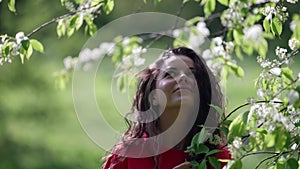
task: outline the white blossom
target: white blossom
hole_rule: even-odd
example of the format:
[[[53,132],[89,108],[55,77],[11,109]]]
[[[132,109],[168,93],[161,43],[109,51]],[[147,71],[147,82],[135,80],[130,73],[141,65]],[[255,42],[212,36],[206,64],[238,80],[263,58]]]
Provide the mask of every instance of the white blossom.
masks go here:
[[[191,31],[190,31],[191,33],[190,34],[188,43],[191,48],[196,50],[197,49],[205,42],[205,38],[210,35],[210,31],[209,30],[206,26],[205,22],[198,22],[196,26],[196,28],[197,32]]]
[[[290,29],[293,33],[294,32],[296,25],[296,21],[294,21],[290,22],[290,23],[289,27],[290,25]]]
[[[213,58],[212,55],[211,51],[208,49],[207,49],[203,51],[202,56],[205,60],[208,60]]]
[[[279,76],[281,73],[281,69],[279,67],[275,67],[271,69],[270,68],[269,72],[276,76]]]
[[[241,138],[240,137],[236,137],[233,141],[232,144],[235,148],[240,149],[242,147],[243,143]]]
[[[293,150],[296,150],[298,145],[295,143],[291,146],[292,151]]]
[[[221,37],[217,37],[212,39],[212,43],[216,45],[217,46],[223,45],[222,44],[223,41]]]
[[[26,40],[29,38],[25,36],[24,32],[18,32],[15,37],[16,39],[16,41],[18,44],[21,43],[22,40]]]
[[[125,37],[122,42],[123,45],[125,46],[129,44],[130,42],[130,38],[129,37]]]
[[[288,42],[288,44],[291,50],[294,50],[298,48],[300,44],[299,40],[298,40],[295,38],[291,38]]]
[[[65,58],[64,59],[63,61],[65,69],[69,70],[70,69],[72,68],[72,58],[73,57],[69,56]]]
[[[251,39],[255,41],[259,41],[257,40],[261,39],[263,31],[263,30],[262,26],[258,24],[254,25],[244,30],[245,38],[247,39]]]
[[[177,38],[177,36],[178,38],[181,32],[181,30],[179,29],[175,29],[172,34],[173,34],[173,36]]]
[[[206,23],[204,22],[198,22],[197,25],[197,29],[200,34],[204,37],[206,37],[210,35],[210,31],[209,30],[206,26]]]
[[[287,0],[287,2],[292,3],[294,4],[298,2],[298,0]]]
[[[287,57],[286,52],[287,54],[287,49],[283,48],[281,48],[278,46],[277,45],[275,52],[276,55],[281,59],[283,59]]]

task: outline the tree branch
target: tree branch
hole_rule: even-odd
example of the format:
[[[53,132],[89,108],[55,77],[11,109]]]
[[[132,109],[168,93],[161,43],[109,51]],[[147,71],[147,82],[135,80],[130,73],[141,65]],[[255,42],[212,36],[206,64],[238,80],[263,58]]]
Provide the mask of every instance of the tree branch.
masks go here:
[[[246,103],[237,107],[228,114],[223,120],[224,121],[228,119],[233,113],[242,108],[249,105],[254,104],[252,103]],[[274,103],[278,103],[282,104],[284,102],[279,101],[275,101],[269,100],[271,101],[264,100],[260,100],[262,101],[257,101],[253,103],[268,103],[273,102]]]
[[[79,10],[77,10],[73,12],[68,13],[61,16],[59,16],[47,22],[46,22],[38,27],[28,34],[25,36],[30,37],[32,36],[32,35],[40,30],[45,27],[63,18],[69,18],[76,14],[76,13],[81,12],[85,10],[90,9],[97,6],[101,3],[103,2],[99,2],[99,3],[92,6],[86,7]]]

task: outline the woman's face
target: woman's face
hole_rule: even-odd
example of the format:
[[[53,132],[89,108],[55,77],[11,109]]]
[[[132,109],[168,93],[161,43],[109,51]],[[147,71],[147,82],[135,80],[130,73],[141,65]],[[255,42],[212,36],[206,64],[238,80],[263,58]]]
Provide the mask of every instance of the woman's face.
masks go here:
[[[193,60],[187,57],[182,55],[177,56],[173,55],[166,59],[160,70],[156,84],[156,89],[157,89],[164,93],[165,97],[159,97],[159,103],[166,103],[166,108],[179,107],[183,104],[186,106],[194,105],[196,94],[197,85],[196,80],[194,76],[195,68]],[[166,101],[161,101],[162,98],[166,98]]]

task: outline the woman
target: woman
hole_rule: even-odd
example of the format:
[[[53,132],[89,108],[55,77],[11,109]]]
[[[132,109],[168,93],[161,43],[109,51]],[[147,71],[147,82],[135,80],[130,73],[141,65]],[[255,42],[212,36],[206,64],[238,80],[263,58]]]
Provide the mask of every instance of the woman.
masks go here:
[[[200,160],[205,156],[190,157],[185,151],[191,143],[193,137],[196,133],[200,132],[203,126],[210,128],[216,128],[219,120],[219,114],[214,110],[209,108],[211,104],[222,108],[222,96],[218,85],[214,77],[211,72],[207,67],[204,60],[197,55],[193,50],[184,47],[181,47],[166,51],[160,59],[139,74],[140,80],[131,111],[128,115],[132,120],[126,120],[128,124],[128,129],[122,137],[122,141],[113,148],[112,154],[108,156],[102,169],[182,169],[187,168],[191,165],[188,161],[197,159]],[[214,155],[220,159],[231,159],[227,150],[219,145],[214,145],[206,141],[205,145],[211,149],[221,149],[222,151]],[[220,163],[223,166],[227,163]]]

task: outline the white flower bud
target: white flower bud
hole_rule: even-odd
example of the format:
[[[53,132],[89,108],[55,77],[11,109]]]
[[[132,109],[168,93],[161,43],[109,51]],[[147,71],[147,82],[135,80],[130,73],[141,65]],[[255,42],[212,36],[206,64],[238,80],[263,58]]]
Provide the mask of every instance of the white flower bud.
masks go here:
[[[18,44],[23,40],[28,39],[25,35],[24,32],[18,32],[15,37]]]
[[[271,69],[268,71],[274,75],[279,76],[281,73],[281,69],[279,67],[275,67]]]

